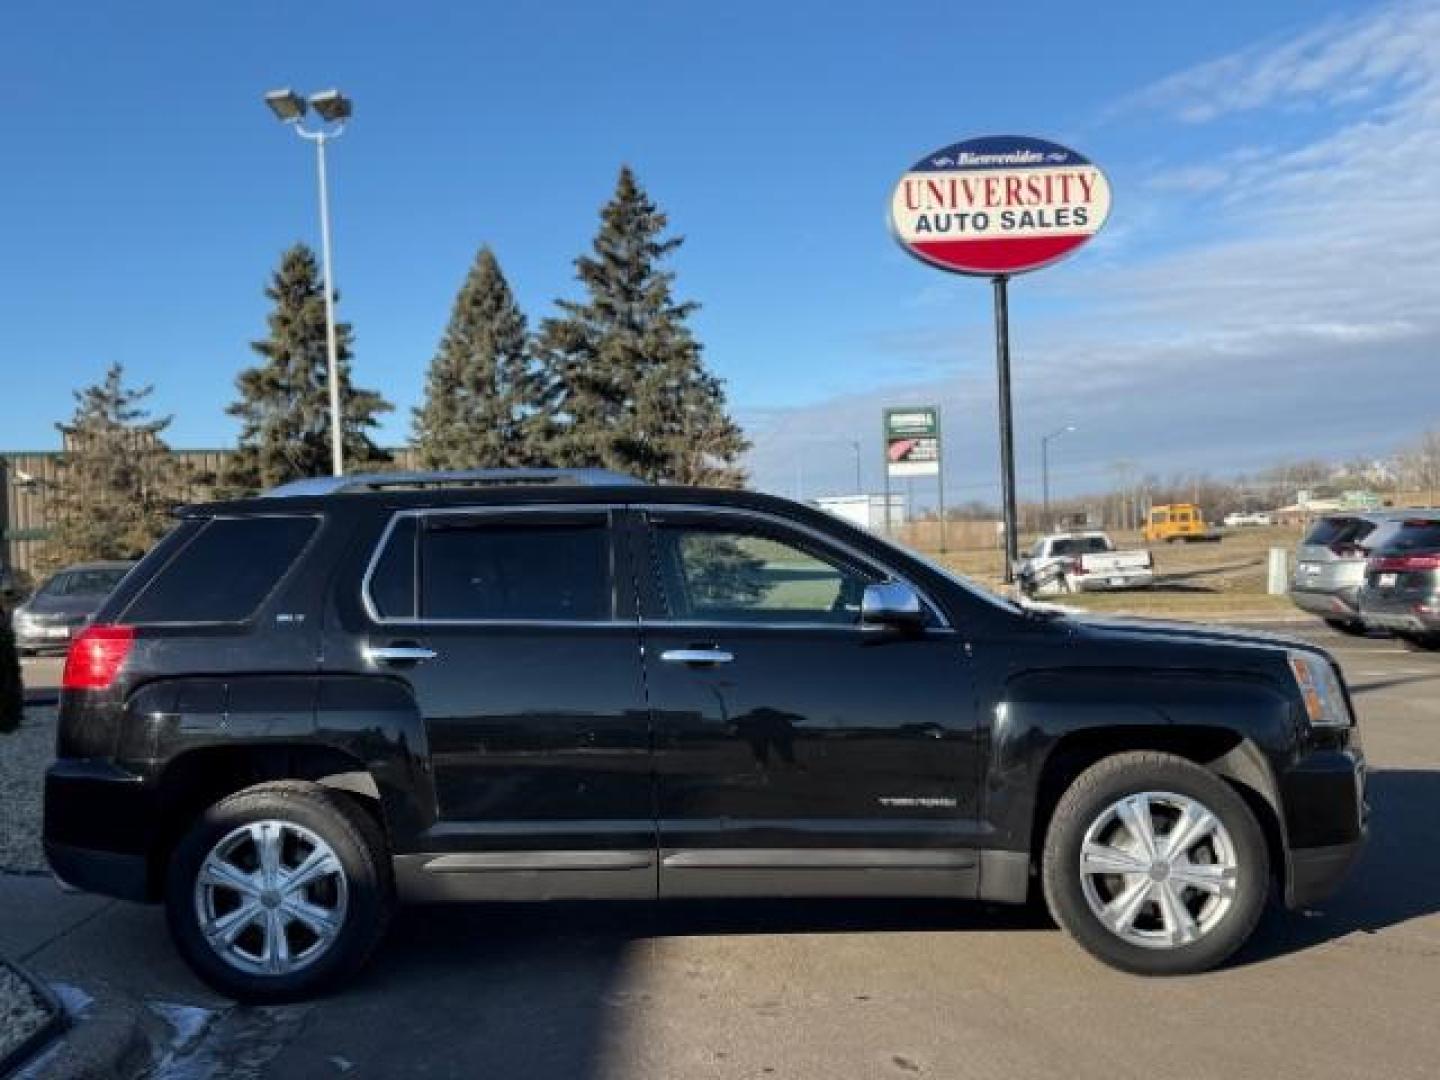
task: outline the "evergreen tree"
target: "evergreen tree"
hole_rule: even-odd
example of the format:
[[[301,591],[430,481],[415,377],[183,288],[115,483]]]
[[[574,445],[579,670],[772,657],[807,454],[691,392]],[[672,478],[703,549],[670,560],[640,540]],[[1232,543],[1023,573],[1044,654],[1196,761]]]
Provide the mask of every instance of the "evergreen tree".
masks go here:
[[[622,167],[613,199],[604,207],[592,254],[576,259],[577,276],[588,294],[584,302],[560,301],[561,316],[544,321],[536,347],[548,380],[553,452],[557,465],[613,467],[647,480],[737,487],[745,478],[737,460],[749,446],[737,424],[728,416],[723,383],[704,368],[702,350],[686,323],[699,305],[675,300],[672,291],[674,275],[661,265],[684,241],[679,237],[666,237],[667,217],[643,191],[629,167]]]
[[[242,421],[238,450],[224,486],[236,491],[255,491],[300,478],[328,475],[331,468],[331,438],[324,289],[314,252],[298,243],[287,251],[264,294],[275,304],[268,318],[269,337],[250,346],[263,359],[259,365],[242,371],[236,382],[240,397],[226,411]],[[393,408],[376,392],[352,387],[350,377],[352,330],[347,322],[336,325],[344,455],[347,469],[360,469],[390,460],[372,440],[371,433],[378,425],[377,415]]]
[[[531,360],[526,320],[491,249],[482,247],[456,298],[450,321],[429,369],[424,404],[414,412],[414,440],[423,467],[431,469],[487,468],[546,464],[543,447],[537,446],[544,419],[540,412],[542,387]]]
[[[64,437],[65,448],[60,458],[56,489],[50,501],[54,527],[44,551],[43,562],[51,568],[88,560],[137,558],[168,529],[170,508],[185,498],[186,473],[161,437],[171,418],[152,419],[144,404],[154,388],[130,388],[125,385],[122,364],[111,365],[103,381],[75,393],[77,408],[70,423],[57,425]]]
[[[0,606],[0,734],[11,733],[18,729],[22,718],[23,704],[23,692],[19,657],[8,612]]]

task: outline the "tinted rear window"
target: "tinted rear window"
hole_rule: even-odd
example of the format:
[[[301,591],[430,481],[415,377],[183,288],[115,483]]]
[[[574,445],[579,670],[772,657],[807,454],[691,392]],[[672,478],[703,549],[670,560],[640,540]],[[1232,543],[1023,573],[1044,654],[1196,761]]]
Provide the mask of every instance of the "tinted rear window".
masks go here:
[[[318,520],[308,517],[269,517],[212,520],[163,568],[125,612],[124,621],[131,623],[239,623],[252,616],[297,558],[318,526]]]
[[[1406,552],[1440,550],[1440,520],[1405,521],[1383,547],[1386,552]]]
[[[1059,556],[1071,556],[1091,554],[1107,553],[1113,550],[1107,539],[1103,537],[1071,537],[1054,540],[1052,547],[1052,554]]]
[[[1315,522],[1305,537],[1303,543],[1310,545],[1325,546],[1335,546],[1343,544],[1357,544],[1370,534],[1375,528],[1375,523],[1366,519],[1351,517],[1325,517]]]

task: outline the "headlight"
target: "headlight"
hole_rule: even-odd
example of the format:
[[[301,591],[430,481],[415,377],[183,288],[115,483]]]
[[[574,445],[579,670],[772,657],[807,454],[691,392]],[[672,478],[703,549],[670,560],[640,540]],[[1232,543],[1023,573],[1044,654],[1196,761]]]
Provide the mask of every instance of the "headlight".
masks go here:
[[[1342,689],[1332,664],[1320,656],[1308,652],[1293,651],[1288,654],[1289,664],[1304,702],[1310,725],[1317,727],[1348,727],[1351,719]]]

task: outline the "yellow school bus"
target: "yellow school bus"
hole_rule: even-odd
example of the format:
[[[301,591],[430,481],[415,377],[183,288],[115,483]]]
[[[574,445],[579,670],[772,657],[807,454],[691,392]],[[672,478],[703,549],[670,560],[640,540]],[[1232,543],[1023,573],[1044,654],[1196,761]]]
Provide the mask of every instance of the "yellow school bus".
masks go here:
[[[1180,503],[1154,506],[1150,509],[1143,531],[1143,537],[1146,542],[1196,542],[1217,541],[1221,538],[1219,532],[1210,528],[1205,521],[1202,510],[1195,504]]]

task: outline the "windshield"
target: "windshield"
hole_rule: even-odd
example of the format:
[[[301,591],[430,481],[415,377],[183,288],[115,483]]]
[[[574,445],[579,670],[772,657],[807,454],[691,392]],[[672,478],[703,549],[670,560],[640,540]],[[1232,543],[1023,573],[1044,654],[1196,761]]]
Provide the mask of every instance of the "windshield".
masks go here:
[[[55,575],[40,591],[38,595],[49,597],[100,596],[109,595],[128,571],[124,568],[66,571]]]

